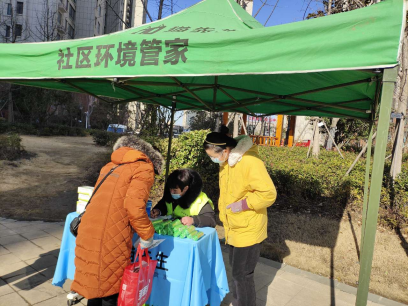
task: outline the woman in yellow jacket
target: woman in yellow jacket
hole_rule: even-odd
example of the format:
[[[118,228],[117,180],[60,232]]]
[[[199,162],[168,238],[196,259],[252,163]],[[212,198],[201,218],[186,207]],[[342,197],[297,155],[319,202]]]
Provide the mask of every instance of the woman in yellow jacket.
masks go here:
[[[273,204],[276,198],[276,189],[263,163],[258,154],[258,149],[249,136],[241,136],[235,139],[228,136],[228,128],[223,126],[220,133],[214,132],[208,134],[204,143],[204,149],[213,162],[220,164],[219,177],[220,196],[218,205],[220,214],[220,219],[224,225],[226,243],[230,246],[229,257],[234,282],[233,295],[239,306],[256,306],[256,295],[254,279],[254,271],[260,255],[260,245],[267,237],[267,208]]]

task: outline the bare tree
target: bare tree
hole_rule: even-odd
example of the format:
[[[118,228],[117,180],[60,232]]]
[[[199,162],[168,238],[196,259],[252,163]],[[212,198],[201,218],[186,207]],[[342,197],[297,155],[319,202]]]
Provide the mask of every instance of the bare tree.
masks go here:
[[[340,13],[353,10],[374,4],[377,1],[373,0],[323,0],[322,2],[324,7],[324,11],[318,11],[307,15],[307,19],[320,17],[328,15]],[[338,121],[339,123],[340,118],[332,118],[330,129],[330,133],[332,137],[329,137],[327,142],[326,149],[331,151],[333,148],[333,143],[331,139],[335,137]],[[305,16],[311,3],[313,1],[311,0],[308,5],[305,11]]]
[[[0,36],[5,43],[11,43],[22,42],[26,41],[30,39],[30,31],[28,21],[20,14],[18,14],[17,9],[12,3],[6,3],[2,2],[0,8],[2,12],[6,11],[6,15],[2,17],[0,16],[0,32]]]
[[[279,2],[279,0],[277,0],[272,10],[271,11],[271,12],[266,21],[264,24],[265,27],[266,25],[269,21],[273,14]]]
[[[268,0],[260,0],[262,4],[261,5],[258,10],[254,15],[253,17],[255,18],[266,5],[269,5],[267,4]]]
[[[313,0],[310,0],[305,12],[305,17],[308,19],[315,18],[332,14],[335,14],[353,10],[372,5],[372,4],[377,3],[377,0],[323,0],[322,2],[324,9],[319,11],[307,14],[307,11],[310,5]]]
[[[407,112],[408,90],[407,79],[408,81],[408,27],[405,27],[404,38],[402,42],[399,61],[400,63],[396,86],[394,90],[393,109],[394,112],[402,114],[402,118],[395,120],[394,126],[392,128],[395,132],[392,138],[393,140],[393,146],[392,163],[390,173],[394,180],[401,172],[404,136],[405,132],[405,116]],[[379,0],[323,0],[324,10],[309,14],[307,18],[315,18],[327,15],[340,13],[365,7],[380,2]],[[334,136],[339,119],[333,117],[330,132],[332,136]],[[328,141],[327,149],[332,149],[332,142]]]
[[[57,8],[50,4],[50,0],[43,0],[42,6],[41,10],[36,12],[36,24],[30,28],[30,32],[32,37],[37,41],[52,41],[59,40],[58,32],[58,22],[57,18],[58,14],[57,12]]]
[[[313,148],[312,155],[317,158],[319,157],[320,151],[320,142],[319,123],[319,118],[315,117],[317,118],[314,118],[314,129],[313,144]]]
[[[393,108],[396,113],[402,114],[401,119],[397,119],[395,123],[395,140],[393,144],[393,150],[391,170],[391,177],[395,180],[401,172],[402,166],[402,161],[404,145],[405,124],[406,120],[405,117],[407,113],[408,91],[408,83],[407,85],[408,77],[408,25],[405,29],[404,36],[402,43],[399,61],[400,63],[397,81],[394,92]]]
[[[7,11],[5,16],[0,16],[0,35],[4,43],[11,43],[22,42],[27,41],[30,37],[30,33],[28,24],[28,20],[24,20],[24,17],[20,15],[13,3],[6,3],[2,2],[0,8],[1,12]],[[8,122],[14,122],[14,105],[12,97],[12,87],[9,83],[7,87],[8,93]],[[7,6],[5,10],[5,5]]]

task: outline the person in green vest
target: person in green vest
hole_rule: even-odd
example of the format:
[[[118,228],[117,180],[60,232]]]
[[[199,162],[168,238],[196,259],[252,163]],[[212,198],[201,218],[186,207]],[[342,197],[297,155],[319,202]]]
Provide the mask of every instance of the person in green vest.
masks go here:
[[[178,169],[170,174],[166,183],[163,197],[151,211],[151,217],[156,218],[160,216],[172,215],[176,218],[180,218],[182,223],[185,225],[193,225],[196,227],[215,227],[216,225],[214,207],[213,203],[203,191],[202,193],[202,180],[200,176],[196,171],[189,169]]]

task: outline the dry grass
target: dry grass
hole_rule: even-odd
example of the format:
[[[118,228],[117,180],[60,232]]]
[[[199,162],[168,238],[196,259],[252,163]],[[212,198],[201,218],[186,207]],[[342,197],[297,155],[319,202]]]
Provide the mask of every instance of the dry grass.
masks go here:
[[[356,287],[358,282],[359,264],[359,250],[361,234],[361,226],[358,220],[352,220],[346,212],[341,220],[334,220],[323,217],[277,212],[270,212],[269,236],[263,245],[262,256],[285,263],[303,270],[328,277],[332,276],[339,281]],[[403,237],[384,229],[378,229],[377,232],[370,287],[370,292],[386,297],[390,299],[408,304],[408,256],[407,237]],[[223,228],[218,228],[219,235],[223,238]],[[331,269],[332,263],[333,254],[333,270]]]
[[[77,187],[86,184],[94,184],[101,167],[106,163],[108,151],[105,147],[98,147],[93,144],[92,137],[48,137],[22,136],[22,144],[27,151],[36,154],[34,158],[9,162],[0,161],[0,192],[1,196],[0,207],[0,216],[5,217],[26,220],[36,220],[59,221],[64,220],[69,212],[75,211],[77,198]]]
[[[93,184],[100,169],[108,160],[109,150],[94,145],[91,138],[71,137],[41,137],[23,136],[23,145],[27,151],[37,154],[33,158],[12,163],[0,162],[0,192],[1,196],[0,207],[0,216],[24,219],[63,220],[69,212],[74,211],[77,196],[76,187],[83,184]],[[359,215],[351,222],[346,211],[343,218],[338,220],[310,215],[279,212],[272,207],[269,213],[269,239],[263,244],[262,256],[279,261],[301,269],[329,277],[333,274],[334,278],[345,283],[356,286],[359,271],[358,254],[361,232]],[[371,291],[382,296],[408,304],[408,238],[379,228],[377,234],[371,282]],[[153,195],[155,204],[161,196],[162,191],[159,187]],[[223,238],[223,228],[217,227],[218,235]],[[333,273],[331,269],[331,254],[333,254]]]

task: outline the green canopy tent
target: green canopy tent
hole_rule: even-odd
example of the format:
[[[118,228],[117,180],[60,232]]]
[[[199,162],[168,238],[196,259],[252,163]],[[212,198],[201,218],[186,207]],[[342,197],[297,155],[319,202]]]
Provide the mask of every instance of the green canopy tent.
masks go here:
[[[356,305],[365,305],[367,300],[384,164],[393,89],[396,79],[400,41],[405,25],[405,0],[386,0],[376,5],[345,13],[284,25],[265,28],[249,15],[234,0],[205,0],[187,9],[164,19],[124,31],[92,38],[44,43],[16,44],[0,44],[0,80],[18,84],[52,89],[87,93],[104,101],[109,97],[120,103],[137,101],[172,107],[172,125],[175,110],[233,111],[249,114],[281,114],[351,118],[374,121],[375,113],[379,114],[376,145],[372,172],[370,177],[370,155],[368,155],[365,188],[363,236],[359,285]],[[370,134],[374,130],[371,123]]]

